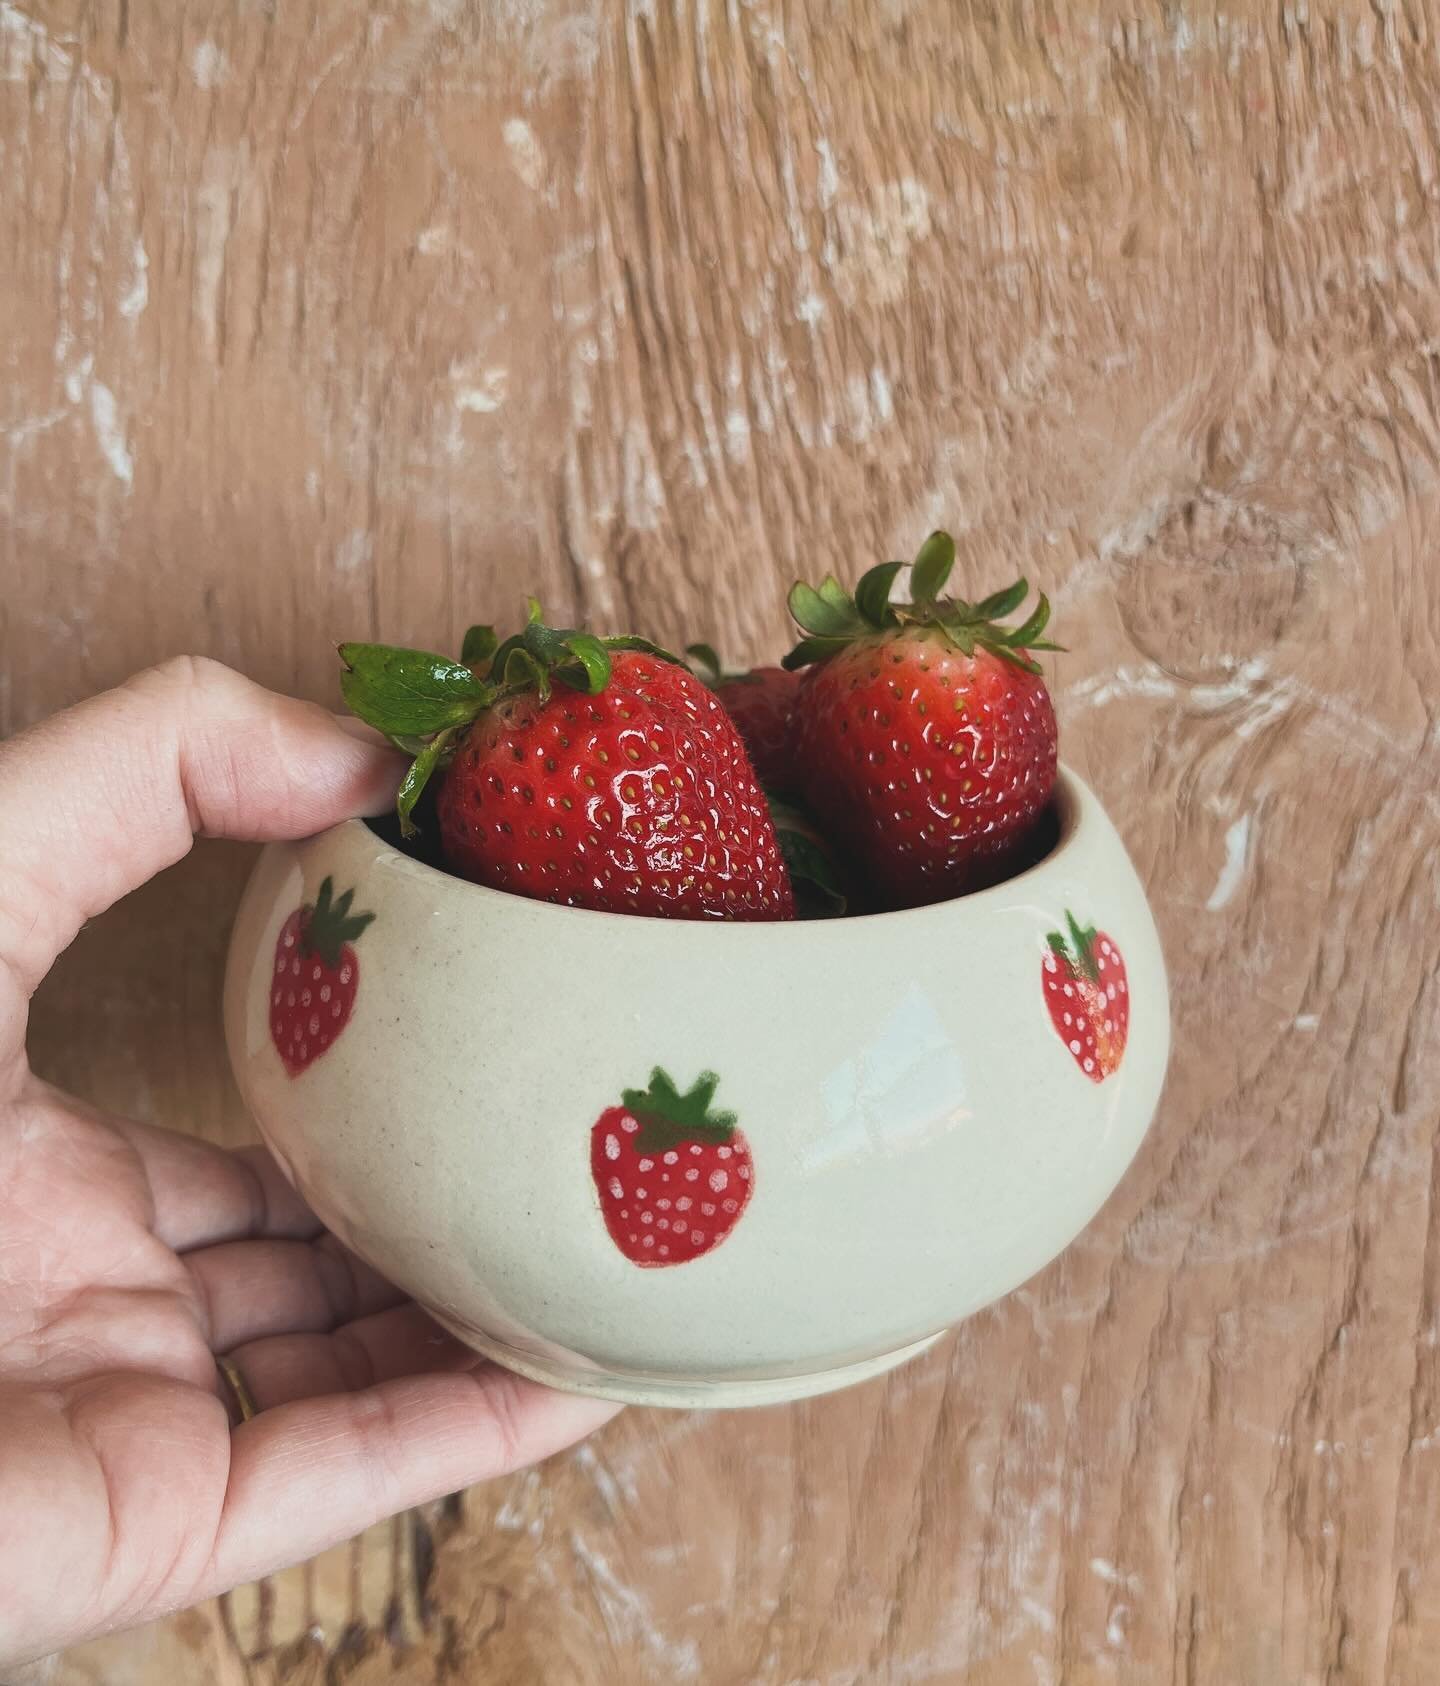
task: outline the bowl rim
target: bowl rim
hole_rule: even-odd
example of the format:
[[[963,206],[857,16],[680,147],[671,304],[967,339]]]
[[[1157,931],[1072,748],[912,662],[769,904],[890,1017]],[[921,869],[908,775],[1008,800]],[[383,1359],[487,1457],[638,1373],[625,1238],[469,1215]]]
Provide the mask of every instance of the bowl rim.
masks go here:
[[[467,898],[478,908],[485,900],[500,901],[510,912],[526,908],[542,919],[562,919],[571,930],[579,919],[614,930],[618,920],[631,929],[639,927],[683,933],[705,930],[749,934],[752,941],[760,933],[793,931],[797,925],[811,933],[852,931],[859,926],[919,924],[947,909],[990,910],[1020,887],[1059,867],[1099,811],[1099,803],[1085,783],[1063,762],[1058,768],[1054,793],[1059,815],[1059,835],[1051,850],[1019,874],[967,894],[913,907],[801,921],[681,920],[655,915],[619,913],[567,906],[518,895],[460,877],[401,851],[368,822],[377,816],[350,818],[316,836],[353,838],[377,860],[383,854],[404,865],[406,875],[435,880],[436,889]]]

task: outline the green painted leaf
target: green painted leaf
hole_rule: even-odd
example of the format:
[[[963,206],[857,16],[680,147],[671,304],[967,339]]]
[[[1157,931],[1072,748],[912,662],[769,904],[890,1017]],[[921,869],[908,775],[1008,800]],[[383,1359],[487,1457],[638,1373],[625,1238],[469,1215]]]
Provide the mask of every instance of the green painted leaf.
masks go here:
[[[710,1109],[720,1078],[713,1072],[702,1072],[686,1093],[681,1095],[664,1068],[655,1067],[646,1090],[626,1089],[621,1097],[625,1107],[641,1125],[634,1142],[641,1151],[659,1154],[690,1140],[725,1143],[733,1136],[737,1121],[735,1113]]]
[[[929,535],[915,557],[911,574],[911,596],[915,603],[932,602],[943,591],[955,562],[956,550],[953,538],[946,532],[937,530]]]
[[[494,690],[467,667],[432,652],[353,642],[338,646],[345,668],[340,685],[346,704],[358,717],[388,736],[427,737],[446,728],[468,722],[494,699]]]

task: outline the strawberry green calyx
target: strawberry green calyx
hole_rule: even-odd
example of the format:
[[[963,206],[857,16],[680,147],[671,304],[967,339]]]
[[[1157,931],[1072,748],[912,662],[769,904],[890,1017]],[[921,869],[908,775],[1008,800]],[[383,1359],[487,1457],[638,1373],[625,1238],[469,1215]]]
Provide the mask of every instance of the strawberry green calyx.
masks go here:
[[[460,735],[475,719],[504,700],[532,694],[548,700],[556,684],[593,696],[609,683],[613,650],[644,651],[671,663],[678,658],[635,636],[603,639],[582,630],[550,628],[542,621],[539,605],[532,599],[525,629],[501,643],[490,626],[472,626],[465,635],[461,663],[428,651],[357,642],[337,646],[345,669],[340,685],[346,707],[413,759],[396,799],[402,834],[408,838],[417,834],[411,815],[431,775],[450,760]]]
[[[747,670],[730,671],[725,668],[714,646],[706,643],[693,643],[685,646],[686,663],[701,681],[712,690],[722,685],[758,682],[757,675]]]
[[[1056,955],[1069,966],[1076,975],[1083,976],[1096,983],[1100,975],[1095,949],[1097,934],[1095,926],[1082,927],[1068,909],[1066,915],[1068,936],[1056,930],[1047,934],[1047,943]]]
[[[894,581],[906,564],[897,560],[878,564],[862,576],[852,595],[830,575],[816,588],[799,581],[790,592],[789,609],[804,636],[783,660],[790,671],[822,661],[860,639],[908,628],[936,628],[966,656],[985,650],[1031,673],[1041,672],[1030,652],[1064,648],[1042,637],[1050,617],[1050,601],[1041,592],[1036,608],[1020,626],[1008,627],[999,624],[1019,608],[1029,592],[1025,578],[973,604],[961,598],[941,596],[955,563],[955,546],[950,534],[938,531],[928,537],[910,566],[910,602],[891,602]]]
[[[711,1111],[711,1103],[720,1080],[715,1072],[703,1071],[684,1095],[679,1093],[672,1079],[661,1067],[654,1067],[646,1090],[626,1089],[622,1096],[623,1105],[641,1127],[634,1141],[638,1149],[648,1154],[659,1154],[691,1142],[725,1145],[735,1135],[737,1120],[735,1113]]]
[[[322,882],[315,903],[303,907],[299,947],[302,953],[316,954],[331,968],[339,966],[343,947],[357,939],[375,918],[374,912],[350,913],[355,890],[348,890],[334,900],[332,879],[328,876]]]

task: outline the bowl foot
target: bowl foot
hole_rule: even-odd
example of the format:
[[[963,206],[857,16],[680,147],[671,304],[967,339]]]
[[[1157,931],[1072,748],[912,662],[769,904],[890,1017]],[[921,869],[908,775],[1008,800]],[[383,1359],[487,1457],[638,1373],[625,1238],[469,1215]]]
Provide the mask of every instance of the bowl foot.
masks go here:
[[[921,1355],[950,1331],[944,1329],[919,1341],[872,1359],[808,1374],[783,1377],[679,1382],[656,1377],[626,1376],[600,1371],[587,1375],[563,1371],[427,1308],[436,1320],[465,1343],[502,1367],[557,1390],[612,1400],[626,1404],[686,1409],[727,1409],[783,1403],[836,1391],[885,1373]]]

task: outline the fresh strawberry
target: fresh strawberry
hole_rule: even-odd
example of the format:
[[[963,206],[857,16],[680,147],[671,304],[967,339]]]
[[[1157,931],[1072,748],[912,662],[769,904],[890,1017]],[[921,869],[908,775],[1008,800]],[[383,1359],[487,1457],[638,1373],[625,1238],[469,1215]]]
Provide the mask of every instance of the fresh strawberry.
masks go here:
[[[601,639],[543,626],[533,605],[531,624],[497,650],[481,628],[466,635],[466,666],[427,653],[360,645],[342,645],[345,697],[354,711],[417,755],[398,802],[403,830],[427,777],[443,767],[436,808],[442,853],[451,871],[493,887],[543,900],[604,911],[685,918],[774,920],[794,917],[793,895],[767,806],[733,723],[712,693],[682,664],[638,639]]]
[[[1012,629],[998,623],[1021,606],[1029,589],[1024,580],[975,604],[941,596],[956,553],[950,536],[936,532],[925,543],[910,570],[911,602],[889,601],[900,562],[883,563],[863,576],[853,597],[830,577],[817,589],[797,584],[790,596],[791,612],[806,635],[785,660],[791,670],[812,664],[796,707],[796,752],[804,794],[826,832],[845,841],[880,892],[894,905],[907,906],[945,899],[1003,877],[1021,859],[1046,814],[1057,770],[1057,726],[1044,680],[1031,652],[1058,648],[1041,637],[1050,613],[1045,596],[1024,624]]]
[[[781,667],[765,666],[738,673],[725,673],[712,646],[697,644],[689,646],[686,653],[705,681],[717,695],[737,727],[761,784],[772,793],[788,794],[798,788],[794,748],[794,714],[801,678]]]
[[[1123,957],[1114,941],[1092,926],[1082,928],[1067,910],[1068,937],[1058,931],[1048,934],[1049,947],[1042,962],[1042,981],[1053,1026],[1081,1069],[1096,1083],[1114,1073],[1121,1061],[1127,1041],[1129,1012],[1128,981]]]
[[[353,889],[332,902],[332,879],[325,877],[314,904],[306,904],[289,914],[276,943],[269,1018],[272,1040],[290,1076],[298,1076],[333,1044],[350,1018],[358,989],[359,967],[353,943],[373,920],[373,913],[351,913]]]
[[[683,1096],[666,1073],[656,1067],[645,1090],[625,1089],[621,1106],[606,1109],[591,1131],[591,1170],[608,1233],[626,1258],[645,1267],[682,1264],[712,1250],[733,1231],[754,1189],[750,1148],[732,1113],[709,1110],[719,1079],[705,1071]]]

